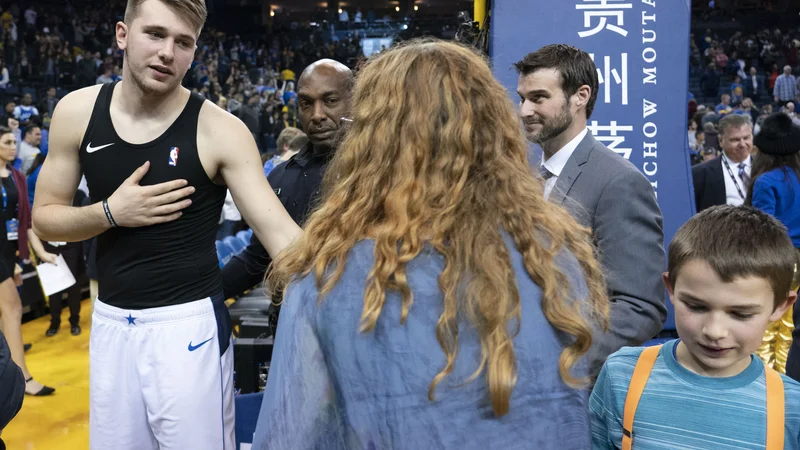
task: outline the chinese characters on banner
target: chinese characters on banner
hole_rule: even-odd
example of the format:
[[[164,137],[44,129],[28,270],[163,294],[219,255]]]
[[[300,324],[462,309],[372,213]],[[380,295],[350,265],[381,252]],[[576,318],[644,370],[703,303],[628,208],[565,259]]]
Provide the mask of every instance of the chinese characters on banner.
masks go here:
[[[647,118],[642,114],[635,114],[634,108],[642,108],[639,104],[630,102],[629,87],[629,76],[639,77],[639,73],[629,74],[629,57],[638,57],[638,52],[628,52],[627,46],[607,46],[602,34],[614,33],[628,42],[644,34],[644,29],[646,10],[642,9],[642,27],[638,26],[635,15],[638,11],[634,9],[633,0],[578,0],[575,6],[581,26],[578,27],[577,34],[581,41],[578,46],[589,53],[597,67],[599,85],[598,100],[598,117],[589,120],[588,127],[597,140],[630,161],[634,150],[633,141],[637,140],[633,130],[644,130],[645,124],[643,120],[629,120],[625,123],[615,120],[600,120],[599,116],[612,117]],[[642,153],[644,161],[640,168],[647,175],[658,195],[658,181],[656,177],[658,169],[657,150]],[[657,149],[657,126],[654,122],[650,122],[648,134],[654,140],[650,148]],[[653,65],[651,83],[656,86],[656,69]],[[652,18],[655,21],[655,2],[650,5]],[[656,51],[652,50],[651,65],[656,59]],[[654,102],[649,114],[656,114],[656,106]],[[611,106],[607,109],[611,114],[603,110],[601,104]],[[655,30],[649,31],[655,39]],[[595,54],[594,49],[602,51]],[[638,63],[630,66],[638,67]],[[645,58],[644,50],[641,57]]]

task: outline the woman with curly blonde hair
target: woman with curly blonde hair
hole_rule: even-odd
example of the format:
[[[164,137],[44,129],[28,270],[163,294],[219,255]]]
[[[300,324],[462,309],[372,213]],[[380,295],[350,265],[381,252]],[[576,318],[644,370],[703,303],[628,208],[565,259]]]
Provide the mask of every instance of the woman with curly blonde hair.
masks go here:
[[[269,279],[273,289],[286,289],[272,361],[254,444],[255,449],[440,449],[533,448],[584,449],[590,446],[585,364],[580,360],[592,344],[593,334],[607,326],[608,306],[603,279],[587,233],[562,209],[545,201],[542,182],[532,174],[526,159],[526,143],[507,92],[494,78],[485,60],[470,50],[453,43],[424,40],[393,48],[369,60],[356,79],[351,125],[324,178],[321,204],[308,220],[303,238],[277,257]]]

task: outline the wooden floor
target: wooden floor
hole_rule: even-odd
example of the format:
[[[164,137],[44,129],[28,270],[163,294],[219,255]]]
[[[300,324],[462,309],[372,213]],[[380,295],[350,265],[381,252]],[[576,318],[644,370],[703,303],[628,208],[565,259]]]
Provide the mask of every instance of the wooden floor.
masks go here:
[[[49,325],[49,316],[37,319],[23,325],[23,341],[34,345],[26,355],[28,368],[37,380],[57,390],[51,397],[26,397],[21,411],[3,432],[1,436],[9,450],[88,450],[89,436],[89,341],[92,303],[88,299],[82,302],[81,320],[82,334],[76,337],[70,334],[68,308],[64,308],[60,331],[56,336],[49,338],[44,335]]]

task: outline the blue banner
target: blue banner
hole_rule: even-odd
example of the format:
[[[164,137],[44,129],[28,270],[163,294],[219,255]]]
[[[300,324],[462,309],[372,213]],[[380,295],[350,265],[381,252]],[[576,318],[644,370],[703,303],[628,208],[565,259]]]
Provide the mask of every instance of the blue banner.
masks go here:
[[[652,184],[664,216],[665,246],[669,244],[673,235],[694,213],[694,196],[691,181],[691,168],[687,148],[687,108],[690,7],[690,0],[500,0],[492,3],[490,54],[496,77],[505,85],[516,103],[517,75],[512,65],[527,54],[549,44],[562,43],[573,45],[589,53],[597,65],[600,84],[596,106],[587,126],[598,140],[639,168]],[[664,329],[674,329],[673,311],[669,304],[669,317]]]

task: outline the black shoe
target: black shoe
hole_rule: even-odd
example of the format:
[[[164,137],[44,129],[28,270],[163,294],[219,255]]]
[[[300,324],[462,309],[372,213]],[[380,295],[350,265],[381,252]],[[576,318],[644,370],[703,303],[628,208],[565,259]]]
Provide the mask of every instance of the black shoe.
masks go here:
[[[42,389],[35,393],[28,392],[26,389],[25,394],[25,395],[38,396],[47,396],[53,394],[55,390],[54,388],[48,387],[43,385]],[[26,380],[26,384],[34,379],[32,377]]]
[[[71,333],[73,336],[77,336],[81,334],[81,330],[80,326],[76,325],[73,325],[71,328]]]
[[[55,326],[51,324],[51,325],[46,332],[46,336],[48,337],[52,337],[56,335],[57,334],[59,330],[59,326]]]
[[[24,344],[24,352],[26,353],[32,348],[32,344],[28,343],[26,344]]]

